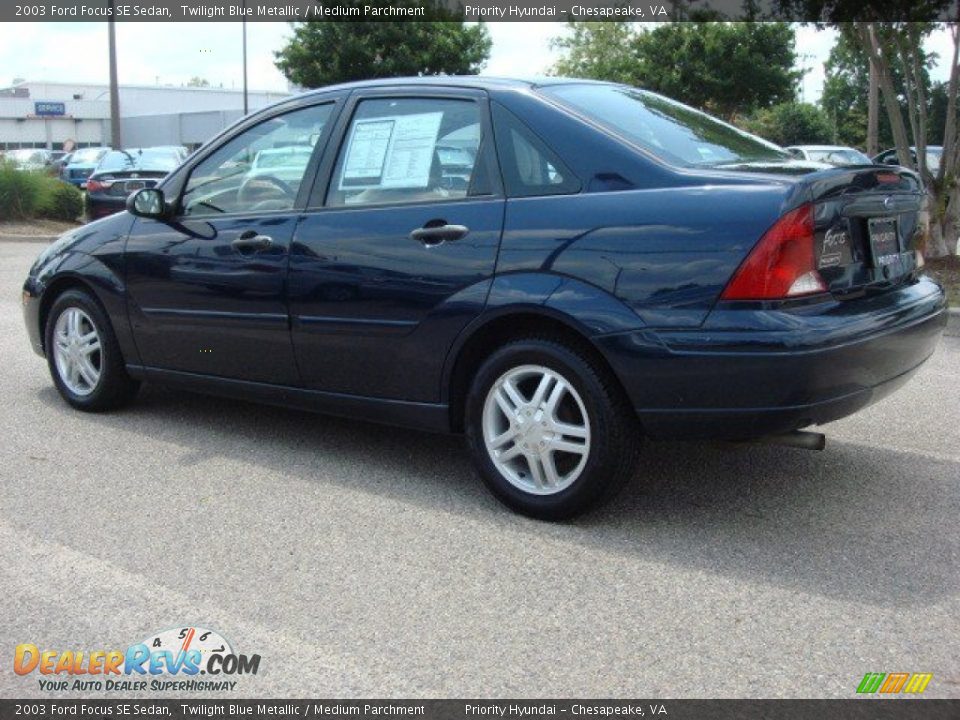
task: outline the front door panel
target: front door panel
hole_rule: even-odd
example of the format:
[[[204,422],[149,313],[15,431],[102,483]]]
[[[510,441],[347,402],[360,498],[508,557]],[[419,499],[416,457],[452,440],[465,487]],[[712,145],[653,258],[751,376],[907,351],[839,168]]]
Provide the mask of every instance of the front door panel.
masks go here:
[[[143,363],[150,367],[296,386],[299,380],[290,344],[285,293],[285,282],[289,245],[298,217],[294,215],[263,217],[237,217],[164,223],[150,220],[137,220],[127,243],[127,278],[133,330]],[[261,249],[236,240],[249,237],[270,239],[269,246]]]

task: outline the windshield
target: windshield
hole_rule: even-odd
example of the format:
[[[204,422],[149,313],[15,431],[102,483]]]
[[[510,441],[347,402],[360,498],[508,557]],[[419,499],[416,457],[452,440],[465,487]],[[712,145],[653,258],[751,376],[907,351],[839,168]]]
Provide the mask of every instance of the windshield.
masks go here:
[[[543,87],[542,92],[671,164],[694,166],[729,164],[758,161],[782,161],[790,158],[789,154],[775,145],[720,121],[694,109],[650,92],[624,86],[571,84]]]
[[[74,152],[71,158],[71,164],[94,164],[108,151],[103,148],[85,148]]]
[[[173,151],[129,150],[127,151],[112,151],[105,156],[97,168],[98,172],[108,171],[147,170],[154,170],[169,171],[175,169],[179,163],[179,159]]]

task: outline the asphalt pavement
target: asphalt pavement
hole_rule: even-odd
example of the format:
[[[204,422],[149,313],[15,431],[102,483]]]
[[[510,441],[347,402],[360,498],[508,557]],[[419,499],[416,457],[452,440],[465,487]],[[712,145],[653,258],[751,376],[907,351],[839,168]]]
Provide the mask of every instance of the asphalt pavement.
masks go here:
[[[164,629],[193,625],[217,630],[240,652],[262,656],[258,674],[239,677],[232,695],[250,697],[852,697],[865,672],[933,672],[926,697],[960,696],[960,337],[945,337],[936,354],[902,391],[855,416],[825,427],[828,448],[822,453],[781,447],[648,442],[635,479],[611,505],[571,524],[545,524],[511,514],[488,495],[471,468],[461,440],[148,387],[132,408],[102,416],[79,413],[60,401],[43,362],[28,346],[19,304],[21,283],[41,244],[0,242],[0,697],[112,697],[107,691],[45,693],[36,674],[17,676],[11,670],[14,647],[22,642],[59,650],[121,649]]]

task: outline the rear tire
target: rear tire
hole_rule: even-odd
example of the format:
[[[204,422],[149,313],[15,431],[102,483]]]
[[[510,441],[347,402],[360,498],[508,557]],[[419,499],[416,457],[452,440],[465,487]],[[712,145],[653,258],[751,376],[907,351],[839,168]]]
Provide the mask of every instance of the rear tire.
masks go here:
[[[120,349],[108,317],[99,304],[88,292],[77,289],[69,289],[56,298],[48,314],[45,330],[45,346],[49,369],[55,385],[61,396],[72,406],[83,411],[97,412],[121,407],[133,400],[139,388],[139,383],[127,374]]]
[[[493,353],[478,370],[467,398],[465,426],[469,449],[484,483],[499,500],[517,512],[539,519],[558,520],[580,515],[611,496],[633,473],[639,448],[639,424],[616,381],[587,354],[551,338],[530,338],[512,342]]]

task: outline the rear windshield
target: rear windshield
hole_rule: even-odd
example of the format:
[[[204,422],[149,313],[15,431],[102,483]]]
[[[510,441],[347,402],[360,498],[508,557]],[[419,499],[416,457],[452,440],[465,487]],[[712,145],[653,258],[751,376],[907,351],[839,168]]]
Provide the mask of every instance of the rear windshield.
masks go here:
[[[108,151],[103,148],[86,148],[74,152],[71,158],[71,162],[76,164],[89,163],[96,163]]]
[[[671,164],[687,166],[718,165],[789,159],[790,155],[775,145],[720,121],[694,109],[650,92],[624,86],[572,84],[543,87],[540,91]]]
[[[132,151],[112,151],[104,157],[97,169],[99,171],[120,171],[137,170],[170,171],[176,168],[179,163],[179,157],[173,151],[130,150]]]

